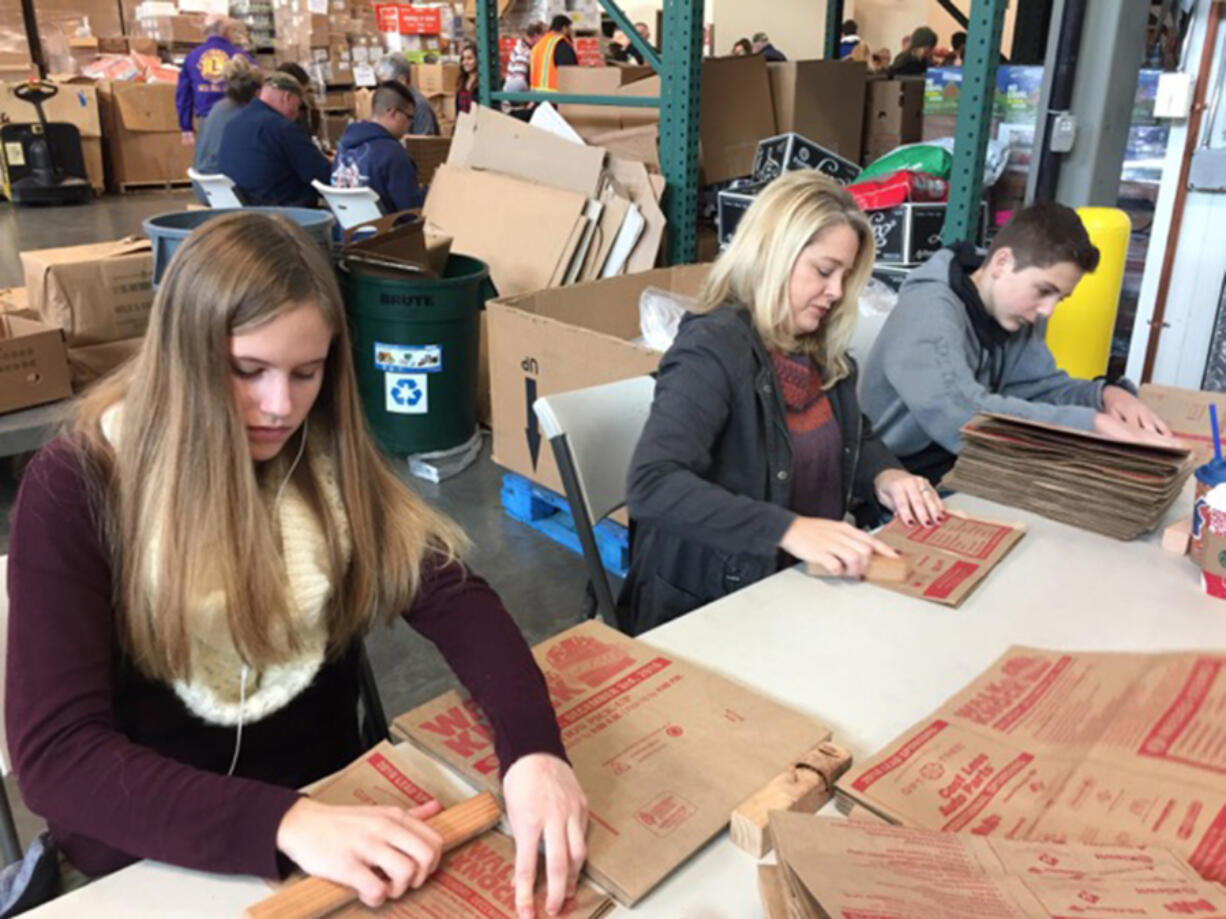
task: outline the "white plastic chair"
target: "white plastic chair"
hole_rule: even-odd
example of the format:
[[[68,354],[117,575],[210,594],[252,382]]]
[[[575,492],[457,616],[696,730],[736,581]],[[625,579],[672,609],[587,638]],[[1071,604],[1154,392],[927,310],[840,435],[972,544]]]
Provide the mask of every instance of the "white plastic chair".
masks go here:
[[[188,177],[200,186],[208,203],[211,208],[240,208],[244,206],[235,189],[235,183],[227,176],[221,173],[213,174],[205,174],[197,172],[194,168],[189,167],[187,171]]]
[[[9,864],[21,858],[22,853],[8,796],[2,785],[0,785],[0,851],[3,855],[4,864]],[[7,555],[0,555],[0,704],[4,699],[8,604],[7,581]],[[7,777],[11,771],[4,720],[0,716],[0,778]]]
[[[317,180],[313,180],[312,185],[325,201],[342,229],[347,230],[379,219],[383,214],[378,195],[374,190],[368,187],[340,188],[324,184]]]
[[[643,376],[536,399],[533,408],[550,443],[563,483],[597,603],[597,612],[608,624],[616,625],[616,611],[611,589],[596,545],[593,526],[625,503],[627,479],[632,455],[647,420],[654,394],[655,379]]]

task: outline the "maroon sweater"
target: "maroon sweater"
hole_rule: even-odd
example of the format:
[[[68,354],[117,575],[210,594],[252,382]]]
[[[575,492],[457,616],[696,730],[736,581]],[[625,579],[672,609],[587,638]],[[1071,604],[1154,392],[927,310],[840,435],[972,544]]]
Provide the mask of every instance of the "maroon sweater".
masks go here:
[[[168,685],[141,677],[119,649],[112,598],[112,574],[89,503],[85,476],[72,449],[60,440],[40,450],[25,472],[13,512],[8,573],[10,604],[5,718],[16,777],[28,807],[44,819],[72,863],[89,875],[111,871],[142,857],[200,870],[277,877],[280,873],[275,838],[281,818],[298,797],[296,789],[344,766],[361,753],[356,714],[358,691],[357,648],[323,665],[311,686],[286,707],[264,719],[244,725],[241,754],[233,777],[226,776],[235,745],[235,729],[207,724],[186,709]],[[503,769],[533,751],[565,756],[544,680],[523,638],[491,587],[458,564],[425,567],[419,595],[404,618],[433,643],[490,719]]]

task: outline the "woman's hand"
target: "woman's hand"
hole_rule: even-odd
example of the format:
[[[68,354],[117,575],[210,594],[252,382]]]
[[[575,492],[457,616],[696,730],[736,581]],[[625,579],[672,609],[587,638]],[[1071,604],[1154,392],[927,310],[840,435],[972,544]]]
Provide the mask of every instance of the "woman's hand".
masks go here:
[[[913,527],[917,522],[925,526],[937,525],[948,513],[942,500],[927,479],[908,473],[901,469],[887,469],[876,477],[874,484],[877,497],[880,502],[895,513],[904,525]]]
[[[887,544],[845,522],[818,518],[798,517],[791,525],[780,543],[781,548],[800,561],[820,564],[833,575],[854,578],[864,577],[874,553],[897,558],[899,553]]]
[[[516,908],[520,919],[535,919],[534,898],[539,843],[544,840],[547,883],[546,911],[551,917],[559,914],[566,899],[574,895],[579,873],[586,858],[586,838],[588,815],[588,803],[570,766],[558,757],[549,754],[537,753],[524,756],[514,762],[504,777],[503,788],[508,817],[516,845],[514,882]]]
[[[332,806],[301,797],[283,816],[276,835],[277,848],[296,863],[306,873],[354,888],[365,905],[374,909],[387,900],[400,898],[409,888],[418,889],[438,866],[442,851],[442,837],[423,822],[441,811],[437,801],[407,811],[396,807]]]

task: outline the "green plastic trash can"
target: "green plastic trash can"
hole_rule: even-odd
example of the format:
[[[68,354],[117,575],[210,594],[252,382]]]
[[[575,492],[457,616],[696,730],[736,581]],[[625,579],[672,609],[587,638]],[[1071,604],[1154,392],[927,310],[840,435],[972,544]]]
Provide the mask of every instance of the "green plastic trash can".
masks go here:
[[[467,256],[451,255],[440,278],[425,278],[410,272],[355,262],[343,262],[338,266],[352,332],[359,392],[371,429],[385,450],[394,454],[413,454],[451,449],[467,442],[476,430],[480,314],[486,299],[495,295],[486,263]]]

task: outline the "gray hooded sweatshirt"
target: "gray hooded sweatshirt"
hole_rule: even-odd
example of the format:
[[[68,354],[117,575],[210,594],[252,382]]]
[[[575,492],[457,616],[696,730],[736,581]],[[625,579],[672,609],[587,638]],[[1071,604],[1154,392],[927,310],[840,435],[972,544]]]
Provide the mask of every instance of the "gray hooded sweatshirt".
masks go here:
[[[994,412],[1091,431],[1095,416],[1102,408],[1103,380],[1077,380],[1058,368],[1044,340],[1046,321],[1009,334],[987,314],[969,282],[970,262],[967,251],[945,248],[909,275],[862,369],[860,402],[886,446],[906,464],[908,457],[938,448],[955,455],[961,447],[959,430],[978,412]],[[964,278],[961,297],[951,284],[951,262],[956,278]],[[963,296],[975,299],[968,306]]]

